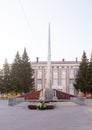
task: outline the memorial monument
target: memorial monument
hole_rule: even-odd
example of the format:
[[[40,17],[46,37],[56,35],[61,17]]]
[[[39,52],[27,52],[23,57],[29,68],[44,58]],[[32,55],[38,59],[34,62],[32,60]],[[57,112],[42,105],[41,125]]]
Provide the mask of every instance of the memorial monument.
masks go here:
[[[52,88],[52,83],[51,78],[52,80],[51,75],[52,72],[51,67],[52,69],[51,64],[51,42],[50,29],[50,24],[49,22],[48,36],[48,52],[47,63],[47,67],[46,80],[46,85],[44,90],[43,91],[43,97],[42,98],[47,101],[51,101],[56,100],[56,94],[54,90]]]

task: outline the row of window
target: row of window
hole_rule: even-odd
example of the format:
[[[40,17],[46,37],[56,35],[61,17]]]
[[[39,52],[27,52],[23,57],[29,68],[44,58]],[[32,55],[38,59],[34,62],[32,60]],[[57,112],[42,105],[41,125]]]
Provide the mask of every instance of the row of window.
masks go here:
[[[70,78],[74,78],[75,74],[75,70],[74,69],[70,69],[69,72],[69,76]],[[66,78],[67,69],[66,71],[66,69],[62,69],[61,72],[61,76],[62,78]],[[58,72],[59,74],[58,69],[54,69],[53,72],[53,78],[58,78]],[[43,74],[42,76],[43,72],[42,69],[38,69],[38,79],[41,78],[42,78]],[[45,74],[46,76],[46,72],[45,70]]]
[[[74,94],[74,89],[73,82],[74,84],[74,79],[70,79],[69,82],[69,86],[70,94]],[[66,93],[66,79],[62,79],[61,83],[61,87],[64,93],[65,91]],[[43,83],[42,79],[38,79],[37,83],[38,85],[37,86],[38,90],[42,89],[42,83],[43,85],[42,81]],[[53,85],[51,86],[59,86],[58,83],[58,79],[54,79],[53,81]],[[45,80],[45,84],[46,86],[46,82]]]
[[[66,87],[66,79],[61,79],[61,85],[64,87]],[[54,86],[58,86],[58,79],[53,79],[53,84]],[[42,85],[43,84],[42,81],[43,83],[42,79],[38,79],[37,83],[38,85]],[[74,82],[74,79],[70,79],[69,82],[69,86],[72,86]],[[46,82],[45,80],[45,84],[46,86]]]
[[[62,69],[60,73],[56,67],[54,70],[53,68],[53,79],[52,83],[53,81],[53,86],[58,86],[58,74],[61,73],[61,86],[64,92],[66,92],[67,82],[66,84],[67,80],[66,82],[67,70],[66,69]],[[75,74],[77,73],[77,70],[71,69],[69,69],[68,73],[69,71],[69,88],[70,94],[74,94],[74,87],[73,86]],[[38,69],[37,76],[37,80],[38,78],[37,83],[37,87],[38,89],[42,89],[42,85],[43,83],[42,79],[43,75],[43,70],[42,69]],[[46,84],[46,78],[44,82],[45,82],[44,84],[46,85]],[[46,71],[44,71],[45,73],[46,76]]]

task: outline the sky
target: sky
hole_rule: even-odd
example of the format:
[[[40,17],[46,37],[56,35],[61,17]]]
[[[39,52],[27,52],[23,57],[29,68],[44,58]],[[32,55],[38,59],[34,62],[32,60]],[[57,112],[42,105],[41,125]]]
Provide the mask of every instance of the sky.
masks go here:
[[[77,57],[80,61],[84,50],[86,53],[89,59],[91,54],[92,48],[92,0],[0,0],[0,69],[4,63],[7,57],[8,63],[12,63],[14,59],[17,52],[18,50],[21,56],[22,55],[24,50],[24,48],[26,48],[30,61],[35,61],[38,56],[40,61],[46,61],[47,59],[48,45],[48,29],[49,23],[50,21],[51,37],[51,57],[52,61],[59,61],[63,59],[67,61],[74,61],[76,57]]]

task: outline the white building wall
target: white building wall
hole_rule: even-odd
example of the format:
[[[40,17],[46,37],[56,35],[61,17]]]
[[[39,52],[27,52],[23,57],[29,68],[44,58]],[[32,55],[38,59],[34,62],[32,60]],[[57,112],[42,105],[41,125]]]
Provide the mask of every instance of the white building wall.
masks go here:
[[[60,63],[61,62],[57,63],[57,60],[55,65],[55,62],[51,64],[52,66],[51,76],[52,86],[55,86],[53,87],[57,86],[58,89],[58,86],[62,86],[63,89],[61,90],[67,93],[74,94],[75,90],[74,91],[73,83],[75,79],[77,71],[78,71],[79,63],[78,61],[78,63],[74,63],[72,64],[71,62],[67,64],[66,62],[64,65],[64,62],[60,64]],[[32,62],[32,66],[36,73],[35,74],[35,87],[38,89],[36,90],[44,89],[46,85],[46,68],[47,70],[46,62],[34,62],[33,64]]]

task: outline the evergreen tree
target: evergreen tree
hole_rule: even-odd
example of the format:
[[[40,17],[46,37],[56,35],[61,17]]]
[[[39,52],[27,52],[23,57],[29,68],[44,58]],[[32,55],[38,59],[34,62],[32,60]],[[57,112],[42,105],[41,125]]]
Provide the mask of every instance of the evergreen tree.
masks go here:
[[[88,61],[85,51],[83,51],[82,59],[80,64],[78,73],[76,78],[75,81],[74,85],[75,89],[77,89],[79,91],[83,92],[85,95],[89,90],[89,86],[88,81],[89,83],[88,78]]]
[[[11,67],[11,77],[12,87],[12,91],[18,92],[22,93],[22,92],[26,93],[34,89],[34,84],[33,73],[30,62],[29,63],[29,58],[27,54],[26,50],[25,48],[22,56],[22,59],[20,56],[18,51],[17,54],[16,54],[14,62]]]
[[[17,92],[21,92],[20,80],[21,70],[21,58],[19,53],[18,51],[15,57],[14,61],[11,67],[11,73],[10,74],[12,87],[12,91]]]
[[[88,81],[89,85],[89,93],[92,93],[92,54],[91,52],[91,57],[89,62],[88,71],[88,75],[89,83]]]
[[[10,69],[9,65],[7,61],[7,60],[6,58],[3,68],[3,73],[1,77],[0,75],[0,91],[4,93],[5,93],[9,92],[11,88],[10,75]]]
[[[25,48],[24,47],[24,51],[22,56],[21,69],[21,75],[22,73],[21,77],[21,81],[22,91],[26,93],[34,89],[34,83],[33,72],[30,61],[29,62],[29,58]]]

